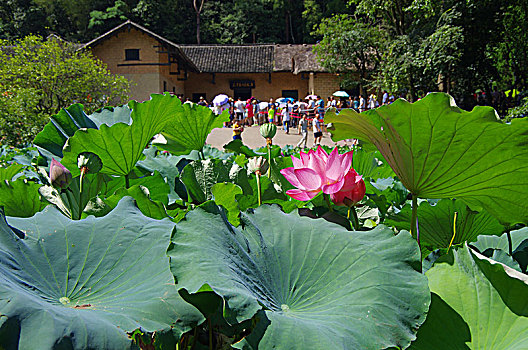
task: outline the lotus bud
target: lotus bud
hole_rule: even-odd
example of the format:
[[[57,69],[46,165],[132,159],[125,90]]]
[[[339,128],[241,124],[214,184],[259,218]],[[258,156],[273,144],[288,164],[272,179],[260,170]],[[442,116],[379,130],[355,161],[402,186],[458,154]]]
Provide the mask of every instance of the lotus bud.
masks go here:
[[[100,158],[95,154],[91,152],[84,152],[79,154],[77,159],[78,163],[78,168],[82,171],[80,172],[84,174],[91,173],[98,173],[102,168],[102,162]]]
[[[260,132],[263,137],[266,138],[267,142],[270,144],[272,139],[275,135],[277,131],[277,128],[275,124],[269,123],[265,123],[267,124],[263,124],[260,128]]]
[[[251,173],[256,173],[254,174],[260,175],[264,173],[268,170],[269,165],[267,160],[260,156],[258,157],[254,157],[249,160],[248,164],[248,168]]]
[[[54,159],[53,158],[50,167],[50,178],[52,186],[57,188],[64,189],[68,187],[72,179],[72,176],[69,170],[65,167],[59,162]]]

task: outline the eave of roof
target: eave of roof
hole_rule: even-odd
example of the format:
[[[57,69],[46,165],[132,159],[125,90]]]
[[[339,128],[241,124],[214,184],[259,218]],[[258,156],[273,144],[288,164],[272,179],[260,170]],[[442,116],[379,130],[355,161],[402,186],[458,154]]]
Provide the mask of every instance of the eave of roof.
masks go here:
[[[188,66],[194,70],[199,71],[198,67],[189,58],[183,51],[180,46],[165,38],[132,21],[128,20],[123,23],[115,27],[109,31],[103,34],[87,43],[80,46],[79,50],[98,45],[101,41],[127,28],[133,27],[141,31],[159,41],[173,48],[178,54],[185,62]]]
[[[240,44],[222,45],[207,44],[203,45],[179,45],[188,57],[194,62],[201,72],[208,73],[269,73],[273,72],[274,49],[274,44]]]

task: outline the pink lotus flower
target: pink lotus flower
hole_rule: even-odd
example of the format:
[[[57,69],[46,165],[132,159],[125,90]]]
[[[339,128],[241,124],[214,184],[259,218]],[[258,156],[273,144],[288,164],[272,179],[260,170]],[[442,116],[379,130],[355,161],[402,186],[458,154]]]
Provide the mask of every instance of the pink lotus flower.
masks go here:
[[[341,190],[345,182],[345,176],[351,169],[353,151],[340,155],[337,150],[337,146],[329,155],[320,147],[315,151],[311,150],[307,153],[300,152],[300,159],[292,155],[293,167],[282,169],[281,173],[296,189],[289,190],[285,193],[294,198],[303,201],[311,200],[321,191],[327,194],[333,194]]]
[[[341,206],[346,206],[351,207],[358,203],[365,196],[366,188],[364,181],[361,175],[358,175],[356,171],[352,167],[345,177],[345,182],[341,190],[335,193],[331,194],[331,199],[334,204]]]

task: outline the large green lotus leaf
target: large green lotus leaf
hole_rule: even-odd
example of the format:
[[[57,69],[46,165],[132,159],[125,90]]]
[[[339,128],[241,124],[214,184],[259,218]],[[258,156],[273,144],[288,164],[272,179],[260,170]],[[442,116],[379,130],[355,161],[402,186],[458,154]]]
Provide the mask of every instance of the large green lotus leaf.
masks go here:
[[[217,159],[209,159],[200,161],[194,161],[185,166],[180,176],[181,180],[185,185],[192,201],[196,203],[202,203],[208,200],[212,199],[211,187],[217,183],[226,182],[234,182],[244,190],[250,189],[246,170],[238,165],[228,161],[224,161]]]
[[[137,185],[140,185],[148,188],[150,197],[154,200],[159,201],[166,205],[168,204],[168,196],[170,189],[169,185],[157,171],[154,171],[152,175],[148,175],[139,177],[130,178],[129,183],[130,187]],[[104,195],[110,196],[116,191],[121,188],[125,189],[125,179],[122,177],[114,177],[111,181],[107,183]]]
[[[477,350],[523,350],[528,348],[528,284],[527,276],[493,261],[476,255],[467,246],[457,249],[448,259],[438,262],[426,273],[433,296],[430,310],[426,321],[418,332],[418,337],[409,349],[418,350],[470,349]]]
[[[479,235],[501,235],[504,228],[494,217],[484,211],[479,213],[471,210],[461,200],[452,200],[444,199],[439,201],[436,205],[430,205],[427,201],[423,201],[418,207],[418,216],[421,246],[422,245],[431,251],[443,248],[448,248],[453,236],[454,213],[457,212],[456,231],[453,241],[453,245],[476,241]],[[410,230],[412,208],[408,203],[399,213],[390,215],[385,221],[385,224],[395,227],[400,230]]]
[[[384,178],[394,177],[395,175],[389,165],[382,159],[381,154],[377,151],[372,151],[368,152],[360,148],[353,151],[353,162],[352,166],[357,172],[365,178],[369,178],[374,180]]]
[[[156,147],[151,147],[143,151],[146,159],[138,161],[137,166],[148,171],[152,172],[158,171],[165,180],[170,185],[169,202],[180,198],[175,191],[176,181],[176,178],[181,174],[177,166],[180,161],[186,158],[186,156],[175,156],[171,154],[158,154]],[[193,160],[199,159],[197,158]]]
[[[170,123],[164,126],[162,133],[166,140],[166,143],[159,143],[155,144],[158,148],[163,149],[175,154],[186,154],[193,150],[202,150],[205,144],[208,135],[213,129],[223,127],[223,122],[229,122],[229,113],[226,109],[221,115],[216,115],[207,107],[194,104],[185,103],[176,113]]]
[[[42,197],[50,203],[54,205],[60,210],[69,218],[75,220],[81,219],[83,212],[91,199],[95,198],[100,192],[104,192],[111,178],[105,174],[98,173],[94,174],[88,174],[83,178],[82,191],[80,191],[80,177],[78,176],[72,179],[67,189],[60,190],[49,185],[45,185],[39,188],[39,192]]]
[[[43,185],[20,178],[14,181],[0,181],[0,207],[3,207],[6,215],[20,217],[29,217],[42,210],[48,203],[43,202],[39,193],[39,188]]]
[[[63,150],[63,158],[62,163],[75,175],[80,174],[77,165],[77,157],[82,152],[93,152],[99,156],[103,164],[101,172],[112,175],[128,175],[143,155],[143,151],[153,136],[160,132],[167,123],[173,121],[174,117],[182,107],[179,98],[168,95],[152,94],[150,100],[140,103],[133,101],[129,102],[129,106],[132,111],[131,116],[131,124],[118,122],[110,126],[101,123],[100,129],[79,129],[73,136],[69,138]]]
[[[125,188],[120,188],[113,193],[112,195],[105,198],[98,197],[91,201],[82,214],[84,219],[89,215],[93,215],[99,217],[106,215],[115,208],[123,197],[128,196],[133,197],[136,202],[136,205],[145,216],[156,219],[162,219],[168,217],[164,204],[161,202],[151,198],[149,189],[141,185],[134,185],[127,189]]]
[[[96,128],[96,125],[84,112],[82,104],[74,104],[65,109],[63,109],[57,114],[51,117],[49,122],[45,126],[42,131],[38,133],[34,139],[33,143],[37,146],[43,149],[57,157],[62,158],[63,156],[63,148],[68,138],[73,136],[78,129],[83,128]]]
[[[254,150],[243,144],[242,140],[237,139],[231,141],[222,147],[226,150],[235,152],[237,154],[242,154],[249,158],[254,157],[262,156],[268,159],[268,152],[266,147],[260,148],[260,151]],[[281,156],[281,148],[276,145],[272,145],[270,154],[272,159]]]
[[[509,248],[508,235],[505,233],[499,237],[495,236],[479,236],[476,242],[472,243],[473,246],[477,248],[481,253],[488,249],[501,250],[508,252]],[[518,230],[514,230],[510,232],[510,235],[512,243],[512,250],[515,250],[524,240],[528,239],[528,227],[525,227]]]
[[[391,208],[401,209],[407,202],[408,190],[404,187],[402,183],[395,178],[379,178],[375,181],[365,181],[367,198],[366,205],[377,208],[383,218],[384,218]]]
[[[0,167],[0,182],[7,181],[11,181],[13,177],[24,169],[24,166],[20,164],[11,164],[10,166],[3,168],[5,167]]]
[[[233,183],[223,182],[225,183],[217,183],[211,187],[211,191],[214,198],[215,203],[222,206],[226,209],[229,222],[235,226],[238,226],[240,223],[239,215],[240,211],[239,205],[236,199],[236,195],[242,195],[243,193],[242,189],[237,185]]]
[[[116,209],[103,218],[90,217],[80,221],[71,221],[51,206],[29,219],[7,218],[8,223],[26,234],[22,240],[5,224],[3,217],[0,224],[0,312],[3,316],[0,320],[0,344],[15,342],[20,349],[50,349],[62,344],[64,348],[83,349],[123,349],[133,347],[126,333],[140,328],[148,332],[160,332],[173,330],[176,337],[189,329],[188,322],[199,322],[202,318],[196,310],[182,300],[176,290],[166,254],[174,224],[167,219],[159,221],[142,216],[130,197],[120,202]],[[6,327],[11,327],[16,331],[5,332]]]
[[[119,123],[132,124],[131,114],[131,110],[129,105],[124,105],[117,107],[106,107],[88,116],[89,119],[95,124],[97,128],[100,128],[102,124],[109,126]]]
[[[415,195],[424,198],[461,198],[474,209],[484,208],[504,223],[528,222],[528,175],[528,148],[526,147],[528,130],[528,119],[516,119],[509,125],[498,120],[495,111],[490,107],[477,107],[470,112],[459,109],[449,95],[442,93],[432,93],[415,103],[411,104],[404,100],[399,100],[392,104],[359,114],[351,110],[342,111],[338,116],[331,112],[324,118],[336,127],[332,132],[334,141],[354,137],[373,143],[380,151],[404,185]]]
[[[262,203],[273,204],[279,204],[285,212],[289,212],[305,204],[304,202],[292,199],[283,192],[278,192],[273,183],[267,176],[260,176],[261,194],[261,199]],[[258,193],[257,174],[250,174],[247,178],[250,188],[244,188],[244,193],[236,195],[236,198],[242,211],[246,210],[250,208],[255,208],[259,206],[258,197]]]
[[[225,216],[214,210],[194,209],[178,226],[168,253],[173,258],[171,268],[179,287],[195,294],[205,283],[225,300],[224,317],[232,324],[249,319],[262,308],[270,322],[259,344],[259,349],[380,349],[392,346],[406,347],[415,337],[414,333],[424,320],[431,299],[425,276],[415,271],[414,267],[419,266],[420,256],[417,244],[407,232],[395,236],[391,229],[381,226],[369,232],[352,232],[323,220],[301,217],[297,213],[285,214],[276,206],[264,205],[247,214],[241,214],[241,228],[231,226]]]

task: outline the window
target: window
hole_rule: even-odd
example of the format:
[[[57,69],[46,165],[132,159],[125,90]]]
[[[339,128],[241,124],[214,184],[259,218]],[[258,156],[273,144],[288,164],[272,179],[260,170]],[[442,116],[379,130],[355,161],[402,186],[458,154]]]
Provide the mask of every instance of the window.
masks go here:
[[[298,100],[298,90],[282,90],[282,97],[290,97],[294,99],[294,100]]]
[[[125,49],[125,60],[127,61],[136,60],[140,60],[139,55],[139,49]]]

